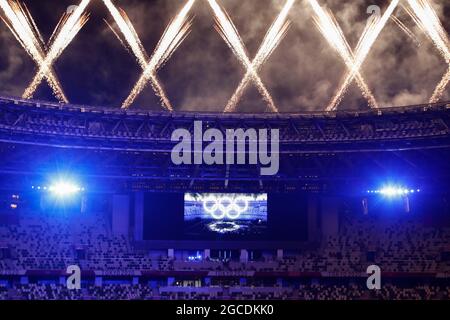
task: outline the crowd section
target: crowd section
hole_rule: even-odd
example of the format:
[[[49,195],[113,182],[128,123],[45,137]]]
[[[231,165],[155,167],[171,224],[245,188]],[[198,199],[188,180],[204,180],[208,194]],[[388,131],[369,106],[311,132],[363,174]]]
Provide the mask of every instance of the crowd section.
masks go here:
[[[176,128],[185,128],[193,134],[192,125],[186,126],[186,115],[175,117],[168,124],[167,120],[161,121],[160,115],[134,115],[130,114],[125,118],[122,113],[120,121],[110,116],[112,111],[104,112],[87,108],[69,113],[59,113],[60,106],[56,107],[41,103],[31,105],[39,106],[33,113],[23,114],[23,108],[19,114],[16,109],[16,103],[7,99],[0,98],[0,103],[4,108],[5,117],[0,117],[0,129],[12,130],[16,132],[61,135],[68,137],[84,137],[106,139],[137,139],[152,140],[159,139],[170,140],[172,131]],[[284,141],[311,141],[315,142],[328,141],[353,141],[379,139],[389,139],[438,136],[448,134],[449,129],[442,120],[439,112],[434,116],[420,116],[420,114],[412,113],[406,115],[402,113],[391,116],[380,117],[369,113],[369,117],[364,117],[356,111],[353,116],[340,118],[326,117],[321,121],[311,121],[310,117],[306,116],[298,120],[294,117],[288,121],[280,121],[276,122],[280,128],[280,138]],[[261,128],[260,122],[248,117],[249,127]],[[16,102],[26,104],[30,106],[30,102]],[[192,120],[197,120],[191,114]],[[423,111],[421,107],[416,111]],[[224,121],[225,128],[228,121]]]
[[[438,121],[412,120],[408,122],[400,123],[385,121],[374,124],[367,123],[355,125],[349,124],[344,128],[339,120],[334,123],[329,121],[326,127],[318,129],[313,123],[305,123],[296,127],[284,127],[280,133],[280,138],[284,141],[346,141],[370,139],[381,139],[406,138],[427,136],[437,136],[446,134],[448,130]],[[59,118],[55,119],[52,115],[45,117],[30,117],[22,123],[23,127],[19,126],[14,129],[21,129],[27,132],[34,132],[72,136],[83,136],[103,138],[128,138],[151,139],[165,138],[170,140],[170,136],[164,136],[163,124],[160,128],[152,124],[152,130],[144,130],[139,127],[133,128],[133,122],[130,121],[130,125],[122,128],[117,129],[117,123],[95,121],[79,123],[75,123],[73,119],[63,121]],[[170,129],[166,132],[172,132]]]
[[[211,258],[191,260],[179,257],[170,258],[163,252],[157,253],[136,249],[131,240],[124,236],[112,235],[111,223],[107,214],[93,212],[74,215],[24,212],[17,223],[0,225],[0,299],[162,299],[195,299],[199,300],[216,299],[251,300],[277,299],[326,300],[371,299],[450,299],[450,282],[446,280],[450,272],[450,229],[427,227],[415,216],[404,216],[388,219],[374,216],[350,215],[344,217],[337,236],[324,238],[319,246],[303,252],[286,252],[282,259],[264,254],[259,257],[257,261],[221,260]],[[57,280],[51,283],[43,283],[37,279],[25,284],[17,280],[1,282],[8,275],[20,275],[27,271],[65,270],[68,265],[78,265],[82,270],[122,275],[143,272],[168,272],[168,278],[171,272],[204,272],[214,279],[208,283],[199,275],[196,284],[187,284],[177,278],[175,283],[168,285],[167,279],[158,280],[152,284],[143,278],[133,285],[129,281],[96,285],[93,281],[84,283],[81,290],[69,290]],[[400,278],[389,278],[379,291],[369,291],[365,285],[367,265],[379,265],[384,273],[400,273],[404,275],[419,274],[420,281],[400,282]],[[299,280],[291,274],[302,273],[320,273],[319,279]],[[229,277],[225,284],[215,281],[214,272],[237,274]],[[272,277],[272,283],[249,280],[258,272],[261,278]]]
[[[23,213],[19,224],[15,225],[0,226],[0,246],[11,248],[11,259],[0,259],[0,270],[65,270],[68,265],[78,265],[83,270],[114,271],[152,269],[157,262],[150,259],[147,255],[136,252],[132,247],[130,242],[126,237],[112,235],[109,221],[106,215],[99,213],[76,215],[65,215],[38,213]]]
[[[276,255],[263,255],[255,261],[242,262],[238,260],[221,260],[209,258],[193,261],[177,256],[170,260],[164,252],[157,255],[153,253],[135,249],[128,237],[112,235],[108,215],[97,213],[74,215],[60,215],[37,213],[23,213],[19,224],[7,225],[0,225],[0,248],[7,248],[10,253],[8,257],[0,257],[0,272],[6,272],[28,270],[65,270],[68,265],[78,265],[83,270],[130,273],[147,270],[156,271],[224,271],[285,272],[359,273],[364,273],[369,265],[376,264],[385,272],[450,274],[450,229],[425,227],[417,218],[404,216],[390,219],[380,218],[373,216],[349,216],[342,222],[338,235],[324,238],[318,247],[300,252],[287,252],[282,259],[277,259]]]
[[[126,284],[110,284],[102,286],[89,285],[77,290],[68,290],[66,286],[53,284],[37,284],[17,285],[12,288],[0,287],[0,299],[33,300],[166,300],[236,300],[240,301],[257,300],[450,300],[450,286],[429,285],[403,286],[388,283],[383,286],[381,290],[369,291],[365,286],[354,284],[343,285],[319,284],[298,285],[286,288],[244,287],[237,287],[223,288],[219,287],[185,288],[170,287],[152,288],[148,285],[140,284],[136,285]]]

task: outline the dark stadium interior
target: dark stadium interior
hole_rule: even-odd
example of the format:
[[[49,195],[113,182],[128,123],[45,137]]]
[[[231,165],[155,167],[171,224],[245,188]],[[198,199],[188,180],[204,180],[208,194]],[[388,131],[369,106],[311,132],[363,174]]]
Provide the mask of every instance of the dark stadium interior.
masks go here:
[[[204,114],[205,121],[223,121],[226,127],[238,127],[241,121],[269,124],[281,129],[281,162],[279,175],[265,178],[252,166],[232,166],[227,170],[220,166],[175,166],[170,163],[170,150],[173,144],[164,132],[181,124],[188,129],[198,114],[175,114],[170,116],[139,111],[122,112],[52,106],[48,103],[3,99],[0,121],[1,179],[2,201],[0,213],[0,293],[4,299],[339,299],[450,299],[450,286],[445,275],[450,269],[449,143],[449,116],[447,103],[373,112],[318,115],[231,115],[223,118],[213,114]],[[228,192],[268,192],[268,230],[264,237],[257,239],[219,236],[215,239],[193,239],[183,235],[183,193],[188,192]],[[70,202],[56,203],[39,187],[45,185],[49,172],[77,172],[78,182],[87,189]],[[417,194],[409,194],[407,208],[403,198],[387,201],[369,191],[387,181],[386,176],[418,189]],[[80,266],[84,280],[80,292],[66,289],[65,267],[74,264]],[[366,289],[366,268],[374,263],[383,269],[383,288],[374,292]],[[154,124],[144,134],[142,120]],[[312,127],[316,130],[302,136],[301,130]]]

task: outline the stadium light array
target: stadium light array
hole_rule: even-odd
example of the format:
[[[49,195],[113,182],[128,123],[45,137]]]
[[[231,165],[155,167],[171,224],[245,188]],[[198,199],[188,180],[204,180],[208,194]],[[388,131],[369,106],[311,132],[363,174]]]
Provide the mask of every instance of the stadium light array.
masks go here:
[[[402,197],[407,196],[411,194],[419,193],[422,191],[419,189],[413,189],[404,187],[396,186],[387,186],[377,190],[368,190],[367,193],[370,194],[378,194],[387,197],[391,198],[398,197]]]
[[[62,182],[64,183],[58,183],[50,186],[48,189],[51,193],[59,197],[63,197],[72,195],[81,192],[82,190],[80,187],[75,184],[70,183],[66,183]]]
[[[42,190],[48,192],[57,197],[63,198],[65,197],[69,197],[84,191],[86,190],[82,187],[81,187],[75,183],[71,182],[57,182],[48,186],[32,186],[32,189],[41,191]]]

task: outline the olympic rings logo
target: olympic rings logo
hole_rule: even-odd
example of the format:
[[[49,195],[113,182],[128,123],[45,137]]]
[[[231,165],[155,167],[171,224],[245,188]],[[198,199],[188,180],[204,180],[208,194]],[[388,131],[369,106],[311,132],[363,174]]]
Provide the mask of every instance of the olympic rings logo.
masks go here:
[[[231,220],[235,220],[239,218],[241,214],[247,211],[249,206],[248,198],[244,196],[240,196],[233,198],[226,196],[218,197],[211,195],[202,200],[204,210],[211,215],[214,219],[219,220],[226,218]]]

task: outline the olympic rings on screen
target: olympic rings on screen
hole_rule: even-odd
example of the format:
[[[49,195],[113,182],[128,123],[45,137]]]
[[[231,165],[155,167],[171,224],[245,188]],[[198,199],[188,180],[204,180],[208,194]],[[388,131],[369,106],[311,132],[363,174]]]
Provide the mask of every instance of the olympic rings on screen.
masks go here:
[[[247,197],[243,196],[239,196],[234,198],[228,196],[224,196],[218,197],[213,195],[209,195],[209,196],[203,199],[203,207],[206,212],[210,214],[213,218],[217,220],[221,220],[226,218],[231,220],[235,220],[239,218],[241,214],[247,211],[249,206],[249,202]]]

